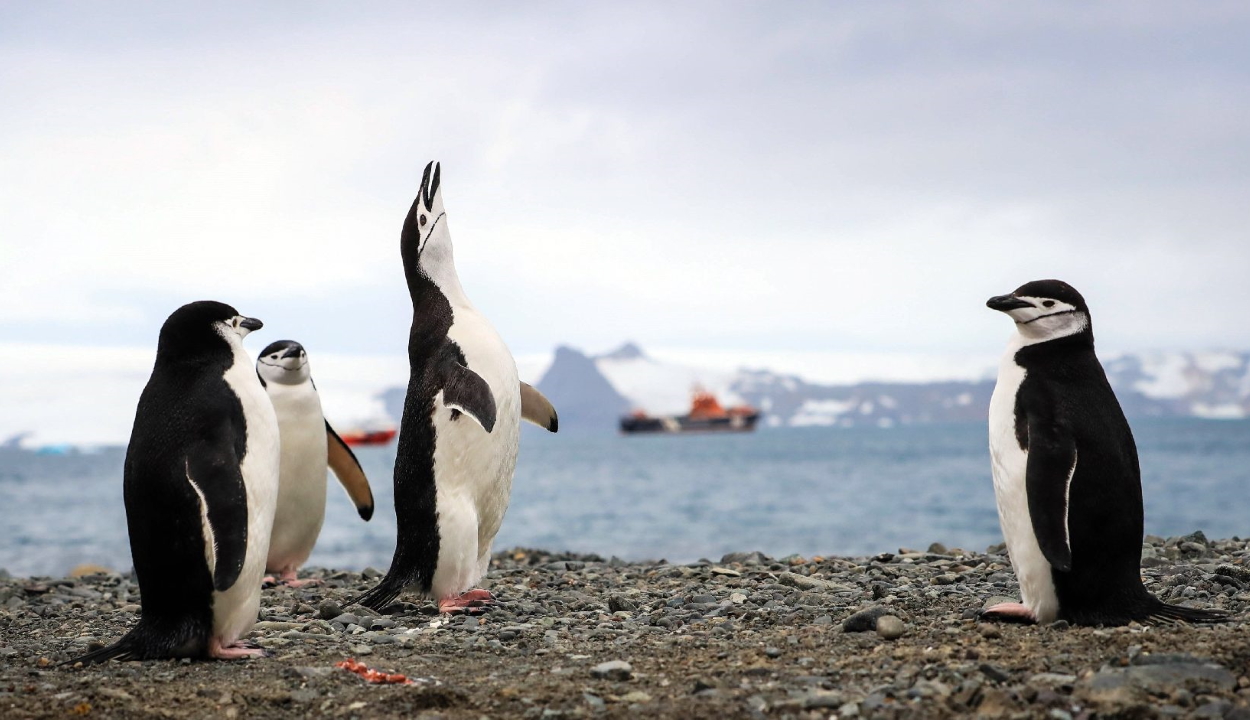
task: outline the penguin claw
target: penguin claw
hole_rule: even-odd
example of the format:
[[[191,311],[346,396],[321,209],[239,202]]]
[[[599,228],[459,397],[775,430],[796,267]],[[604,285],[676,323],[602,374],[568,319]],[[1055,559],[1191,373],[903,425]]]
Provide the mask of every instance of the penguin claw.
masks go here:
[[[978,619],[1011,623],[1036,624],[1036,616],[1029,608],[1019,603],[998,603],[980,612]]]
[[[224,647],[217,638],[211,638],[209,645],[209,656],[216,659],[231,660],[259,657],[265,657],[267,654],[265,650],[255,646],[249,647],[250,643],[237,642]]]
[[[439,600],[438,605],[439,612],[447,614],[462,614],[477,615],[485,613],[488,605],[494,602],[495,598],[489,591],[482,589],[476,589],[468,591],[457,596],[453,596]]]

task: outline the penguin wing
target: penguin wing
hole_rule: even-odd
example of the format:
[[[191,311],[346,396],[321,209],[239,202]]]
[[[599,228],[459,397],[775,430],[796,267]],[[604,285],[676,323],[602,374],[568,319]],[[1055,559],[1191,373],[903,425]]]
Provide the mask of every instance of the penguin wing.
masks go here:
[[[359,462],[349,447],[326,421],[325,424],[327,436],[328,464],[354,504],[361,518],[366,521],[370,520],[374,510],[374,501],[368,480]]]
[[[186,460],[186,478],[199,497],[205,544],[211,550],[213,586],[218,591],[224,591],[235,585],[243,566],[247,544],[248,522],[247,495],[239,461],[229,448],[219,448],[201,444],[188,453]]]
[[[1053,568],[1067,572],[1073,566],[1068,523],[1069,495],[1070,485],[1077,466],[1078,455],[1074,438],[1051,419],[1029,414],[1028,419],[1028,448],[1026,474],[1026,496],[1033,529],[1041,551]]]
[[[521,407],[522,417],[527,420],[554,433],[558,431],[558,418],[555,408],[541,392],[525,382],[520,382]]]
[[[444,405],[471,417],[481,425],[488,433],[492,431],[496,420],[496,405],[493,393],[489,385],[480,375],[449,356],[444,356],[441,377]]]

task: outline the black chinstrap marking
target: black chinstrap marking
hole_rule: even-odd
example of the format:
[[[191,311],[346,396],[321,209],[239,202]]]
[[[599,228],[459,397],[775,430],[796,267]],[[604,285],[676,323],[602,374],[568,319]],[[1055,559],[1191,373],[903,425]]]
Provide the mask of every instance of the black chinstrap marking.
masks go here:
[[[1026,325],[1045,318],[1081,312],[1079,309],[1074,309],[1070,310],[1066,310],[1039,316],[1035,318],[1023,322],[1017,321],[1017,324],[1022,325]]]
[[[427,244],[429,239],[432,235],[439,221],[447,214],[444,212],[437,217],[431,225],[429,232],[426,235],[424,240],[422,240],[418,249],[418,255],[423,251],[425,244]]]

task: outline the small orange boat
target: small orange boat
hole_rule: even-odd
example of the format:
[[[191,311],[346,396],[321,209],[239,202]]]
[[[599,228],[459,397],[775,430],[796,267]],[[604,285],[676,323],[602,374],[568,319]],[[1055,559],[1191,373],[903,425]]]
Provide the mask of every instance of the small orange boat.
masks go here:
[[[361,446],[384,445],[392,441],[397,434],[397,430],[393,428],[376,430],[351,430],[340,433],[342,440],[350,446]]]
[[[760,415],[759,411],[749,406],[735,406],[725,409],[713,394],[697,388],[693,393],[691,409],[687,415],[653,417],[638,409],[620,419],[620,429],[624,434],[647,433],[724,432],[752,432]]]

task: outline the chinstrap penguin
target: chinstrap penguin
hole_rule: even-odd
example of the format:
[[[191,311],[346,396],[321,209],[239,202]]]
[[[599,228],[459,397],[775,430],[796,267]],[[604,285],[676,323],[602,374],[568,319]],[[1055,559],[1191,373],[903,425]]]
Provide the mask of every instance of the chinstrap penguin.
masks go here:
[[[365,474],[354,454],[325,419],[311,372],[307,351],[297,341],[281,340],[270,344],[261,352],[256,365],[258,376],[274,407],[280,431],[281,451],[279,493],[265,570],[279,575],[279,581],[296,588],[310,582],[296,580],[296,570],[307,560],[313,549],[324,521],[328,464],[344,487],[362,519],[370,520],[374,509],[373,497]]]
[[[440,184],[441,167],[431,162],[424,171],[419,191],[405,219],[401,235],[401,256],[414,313],[409,338],[410,376],[400,428],[394,474],[397,545],[390,568],[381,583],[359,599],[360,604],[377,609],[385,607],[407,588],[434,599],[442,612],[464,611],[494,599],[487,590],[471,590],[488,570],[491,546],[507,508],[519,441],[519,424],[522,416],[555,433],[558,425],[555,410],[537,390],[520,382],[512,355],[492,326],[469,302],[457,277]]]
[[[982,617],[1012,621],[1046,623],[1061,619],[1081,625],[1122,625],[1132,621],[1216,623],[1226,617],[1220,612],[1165,604],[1146,591],[1139,572],[1143,531],[1143,508],[1138,457],[1132,433],[1095,353],[1090,310],[1077,290],[1057,279],[1028,282],[1010,294],[989,298],[986,306],[1009,315],[1017,326],[1001,362],[989,414],[989,441],[995,492],[1001,526],[1021,592],[1022,604],[1004,603],[987,608]]]
[[[124,464],[124,497],[134,568],[140,588],[142,613],[137,626],[115,643],[69,662],[93,663],[115,658],[144,659],[205,656],[226,659],[263,655],[263,651],[241,646],[238,642],[257,620],[263,572],[279,482],[279,432],[274,410],[242,346],[242,338],[263,324],[220,302],[203,301],[185,305],[173,313],[161,328],[153,372],[141,395]]]

